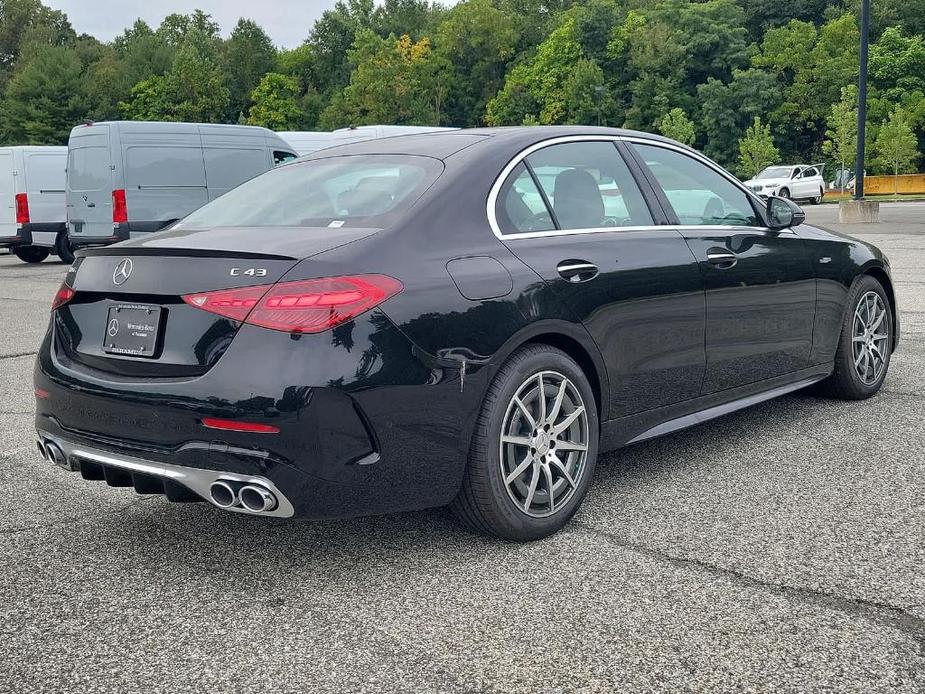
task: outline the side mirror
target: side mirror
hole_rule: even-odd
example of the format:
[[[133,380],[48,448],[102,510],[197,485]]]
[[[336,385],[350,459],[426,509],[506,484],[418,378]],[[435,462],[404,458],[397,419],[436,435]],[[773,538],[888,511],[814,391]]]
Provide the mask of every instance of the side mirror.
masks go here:
[[[774,230],[778,230],[800,225],[805,222],[805,214],[801,208],[791,200],[773,196],[768,198],[767,205],[767,215],[769,227]]]

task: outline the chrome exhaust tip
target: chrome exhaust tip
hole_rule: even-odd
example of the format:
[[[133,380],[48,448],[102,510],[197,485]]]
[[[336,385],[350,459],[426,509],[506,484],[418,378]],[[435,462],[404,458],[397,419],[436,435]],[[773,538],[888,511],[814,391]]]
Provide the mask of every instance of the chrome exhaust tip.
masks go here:
[[[239,490],[239,498],[242,506],[247,510],[254,513],[261,513],[272,511],[277,505],[277,500],[274,494],[267,489],[263,487],[255,485],[246,485]]]
[[[209,490],[212,503],[221,508],[228,509],[237,505],[239,501],[239,497],[238,493],[232,485],[225,481],[217,480],[210,485]]]
[[[67,467],[67,463],[66,458],[62,450],[54,442],[45,442],[46,460],[60,467]]]
[[[46,461],[48,460],[48,458],[44,444],[41,439],[37,439],[36,444],[38,451],[42,459]]]

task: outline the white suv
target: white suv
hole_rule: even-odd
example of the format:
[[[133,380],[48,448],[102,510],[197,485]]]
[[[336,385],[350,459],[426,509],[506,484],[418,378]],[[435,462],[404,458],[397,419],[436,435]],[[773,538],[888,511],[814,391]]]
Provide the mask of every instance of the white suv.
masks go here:
[[[744,182],[746,186],[759,195],[766,198],[774,196],[804,200],[808,200],[813,204],[818,204],[822,201],[825,185],[822,174],[823,164],[807,165],[772,166],[766,168],[754,178]]]

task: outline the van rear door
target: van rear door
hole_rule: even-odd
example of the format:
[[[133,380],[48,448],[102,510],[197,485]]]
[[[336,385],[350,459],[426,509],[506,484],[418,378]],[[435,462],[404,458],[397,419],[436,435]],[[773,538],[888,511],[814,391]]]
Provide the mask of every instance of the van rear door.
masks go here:
[[[113,236],[112,195],[113,190],[111,149],[108,125],[78,127],[70,136],[69,144],[66,189],[66,201],[69,237],[76,243],[97,241],[104,242]]]
[[[15,201],[14,157],[13,150],[0,150],[0,238],[17,236]]]

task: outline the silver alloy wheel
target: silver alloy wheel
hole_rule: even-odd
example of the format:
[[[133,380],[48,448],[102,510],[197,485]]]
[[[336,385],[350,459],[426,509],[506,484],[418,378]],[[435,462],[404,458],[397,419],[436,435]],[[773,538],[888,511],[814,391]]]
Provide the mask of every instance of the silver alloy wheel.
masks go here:
[[[778,197],[786,199],[790,199],[790,193],[788,189],[787,188],[783,188],[778,191]]]
[[[563,507],[578,488],[586,467],[589,443],[589,426],[588,415],[578,388],[563,374],[553,371],[543,371],[529,377],[519,388],[509,403],[503,419],[499,446],[501,471],[508,494],[520,511],[532,517],[539,518],[551,516]]]
[[[886,365],[889,335],[885,304],[879,294],[873,291],[868,291],[859,300],[854,315],[852,334],[852,353],[855,369],[862,382],[866,385],[873,385],[881,378]]]

